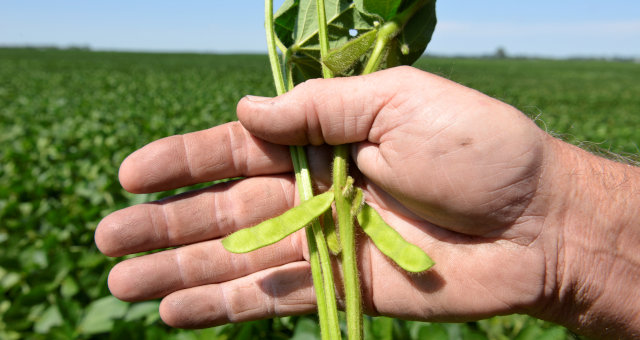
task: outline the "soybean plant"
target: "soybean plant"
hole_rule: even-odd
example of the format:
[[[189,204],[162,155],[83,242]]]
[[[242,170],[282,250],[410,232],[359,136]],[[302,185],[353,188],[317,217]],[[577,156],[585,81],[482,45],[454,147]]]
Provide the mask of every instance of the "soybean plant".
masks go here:
[[[265,0],[265,26],[270,63],[278,96],[292,89],[295,84],[311,78],[367,74],[383,68],[411,64],[421,56],[430,40],[436,24],[435,0],[286,0],[274,17],[272,0]],[[354,180],[348,174],[348,145],[334,146],[333,181],[331,189],[314,197],[305,149],[297,146],[289,147],[302,203],[283,214],[252,227],[235,232],[223,240],[224,247],[231,252],[244,253],[272,244],[305,227],[313,280],[316,293],[322,340],[341,339],[329,251],[341,257],[346,302],[347,330],[349,339],[361,339],[363,334],[359,276],[357,270],[354,219],[379,250],[405,270],[411,272],[423,272],[435,264],[422,249],[408,242],[381,218],[373,208],[366,204],[363,191],[354,186]],[[336,207],[337,225],[334,224],[332,204]]]

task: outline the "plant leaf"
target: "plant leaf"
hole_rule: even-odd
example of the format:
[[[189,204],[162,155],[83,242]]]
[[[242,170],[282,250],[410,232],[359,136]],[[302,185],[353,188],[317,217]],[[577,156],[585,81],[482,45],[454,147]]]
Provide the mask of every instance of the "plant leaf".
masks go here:
[[[318,27],[316,15],[316,0],[287,0],[275,14],[275,32],[281,42],[292,51],[291,62],[293,66],[294,82],[298,83],[307,79],[321,77],[320,50],[318,39]],[[358,11],[352,1],[342,0],[325,0],[325,4],[330,48],[336,48],[348,42],[351,37],[350,30],[355,29],[359,34],[364,33],[375,28],[376,17]]]
[[[85,315],[78,325],[78,330],[80,334],[96,334],[110,331],[114,324],[114,320],[122,318],[127,311],[129,304],[119,300],[112,296],[107,296],[91,303],[88,307]]]
[[[60,292],[61,295],[66,298],[70,298],[77,294],[79,290],[78,284],[75,281],[71,276],[67,276],[61,283]]]
[[[426,324],[420,326],[417,338],[427,340],[446,340],[451,339],[445,327],[440,324],[436,323],[430,323]]]
[[[294,29],[293,36],[296,45],[302,47],[313,39],[315,39],[317,44],[318,28],[318,24],[316,4],[316,0],[299,0],[299,8],[296,25]],[[340,16],[352,10],[353,6],[350,5],[351,1],[339,0],[325,0],[325,8],[328,26],[334,26],[341,21],[339,21]],[[340,28],[346,28],[338,26]]]
[[[334,57],[323,62],[336,73],[345,76],[357,74],[361,72],[371,50],[366,44],[373,34],[369,33],[385,22],[399,18],[403,12],[413,4],[420,2],[429,1],[408,19],[401,32],[390,40],[380,67],[386,68],[402,65],[410,65],[421,56],[430,40],[436,25],[435,0],[415,0],[411,1],[391,0],[387,1],[371,0],[358,0],[354,2],[345,0],[325,0],[330,48],[336,53]],[[292,52],[290,62],[292,66],[294,84],[308,79],[321,77],[321,68],[316,11],[316,0],[286,0],[275,15],[275,30],[279,40]],[[354,40],[351,36],[355,29],[358,34]],[[342,52],[337,51],[344,48]]]
[[[142,302],[132,304],[124,317],[124,320],[129,322],[130,321],[145,318],[151,315],[153,316],[158,315],[159,307],[160,304],[159,301],[148,301]]]
[[[371,328],[374,338],[380,340],[393,340],[393,319],[388,317],[384,317],[380,316],[373,319],[372,322]]]
[[[394,229],[387,224],[373,208],[365,203],[357,217],[359,224],[381,252],[398,264],[402,268],[410,272],[422,272],[434,265],[433,260],[420,248],[408,242]]]
[[[274,16],[276,34],[282,43],[289,48],[295,46],[298,50],[309,45],[317,45],[318,25],[316,15],[316,0],[287,0],[278,10]],[[350,5],[351,1],[341,0],[325,0],[325,7],[328,24],[330,28],[340,28],[347,31],[345,34],[348,38],[348,30],[356,27],[346,27],[344,15],[352,12],[353,6]]]
[[[297,0],[286,0],[277,11],[274,16],[274,30],[276,35],[284,45],[288,47],[293,44],[293,34],[295,27],[299,1]]]
[[[36,333],[44,334],[48,333],[51,328],[62,325],[64,321],[60,312],[57,305],[50,305],[42,314],[37,320],[33,326]]]
[[[246,253],[274,243],[281,240],[290,234],[306,226],[330,208],[334,199],[334,195],[333,191],[328,191],[303,202],[297,206],[292,208],[281,215],[263,222],[253,227],[239,230],[225,238],[222,242],[223,246],[229,251],[235,253]]]
[[[318,326],[317,322],[314,321],[305,317],[298,320],[294,332],[293,336],[290,340],[317,340],[321,339],[320,334],[320,330]]]
[[[378,16],[385,21],[393,17],[396,13],[399,7],[403,0],[355,0],[355,5],[358,10],[362,12]]]
[[[394,38],[391,42],[386,61],[382,63],[386,69],[387,68],[402,65],[411,65],[423,54],[432,37],[437,21],[435,4],[437,0],[431,0],[414,14],[404,27],[399,35]]]

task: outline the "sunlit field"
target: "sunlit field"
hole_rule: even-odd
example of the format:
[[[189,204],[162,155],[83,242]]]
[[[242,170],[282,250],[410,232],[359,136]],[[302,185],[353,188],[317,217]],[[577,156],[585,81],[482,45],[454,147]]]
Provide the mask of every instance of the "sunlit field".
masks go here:
[[[319,337],[315,316],[290,317],[223,326],[200,331],[172,329],[163,324],[158,315],[158,301],[125,303],[110,296],[106,281],[109,269],[120,260],[108,258],[99,253],[93,242],[94,229],[102,217],[119,208],[171,195],[176,192],[142,195],[127,194],[116,181],[119,164],[130,153],[157,138],[199,130],[234,120],[236,102],[246,94],[271,96],[275,94],[266,56],[252,55],[145,54],[96,52],[73,50],[0,49],[0,293],[0,339],[313,339]],[[511,104],[536,120],[537,124],[559,138],[611,157],[621,154],[632,162],[640,153],[640,64],[628,62],[569,60],[422,58],[416,66],[469,86]],[[365,319],[365,339],[575,339],[575,335],[561,327],[522,315],[512,315],[463,324],[437,324],[396,320],[382,317]]]

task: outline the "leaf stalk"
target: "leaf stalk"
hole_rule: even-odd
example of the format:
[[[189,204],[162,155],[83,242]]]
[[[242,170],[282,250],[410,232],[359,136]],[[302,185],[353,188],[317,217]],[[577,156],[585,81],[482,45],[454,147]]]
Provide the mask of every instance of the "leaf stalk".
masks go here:
[[[387,48],[388,43],[400,33],[401,33],[404,27],[409,21],[420,9],[433,0],[417,0],[408,7],[398,14],[390,21],[384,24],[379,30],[373,50],[362,73],[363,74],[368,74],[378,70]]]

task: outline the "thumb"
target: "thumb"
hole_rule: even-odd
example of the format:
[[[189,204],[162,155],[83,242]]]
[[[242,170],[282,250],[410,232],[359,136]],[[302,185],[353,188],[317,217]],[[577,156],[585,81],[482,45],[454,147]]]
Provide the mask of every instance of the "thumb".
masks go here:
[[[286,94],[273,98],[246,96],[237,105],[237,114],[240,121],[245,128],[258,137],[273,143],[290,145],[321,144],[325,143],[333,145],[366,141],[372,125],[377,115],[397,92],[397,86],[393,86],[401,77],[396,69],[396,74],[387,70],[364,76],[328,79],[313,79],[302,83]]]

